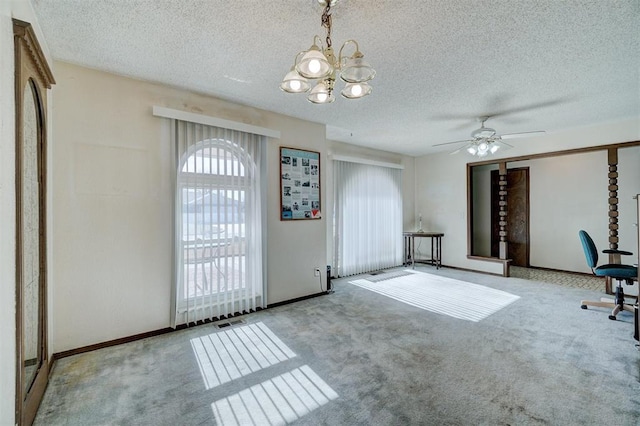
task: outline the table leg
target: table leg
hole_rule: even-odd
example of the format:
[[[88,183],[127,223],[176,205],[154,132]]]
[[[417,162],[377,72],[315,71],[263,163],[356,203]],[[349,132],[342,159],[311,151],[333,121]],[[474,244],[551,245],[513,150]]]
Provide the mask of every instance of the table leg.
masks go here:
[[[434,252],[434,237],[432,237],[430,238],[431,242],[431,257],[430,262],[433,267],[433,265],[437,266],[437,262],[436,255]]]
[[[412,269],[415,269],[415,237],[413,236],[411,236],[412,262]]]

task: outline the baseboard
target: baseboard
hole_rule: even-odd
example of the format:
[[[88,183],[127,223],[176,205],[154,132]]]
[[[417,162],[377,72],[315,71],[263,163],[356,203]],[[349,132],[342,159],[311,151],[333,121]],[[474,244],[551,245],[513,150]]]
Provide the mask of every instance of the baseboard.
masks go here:
[[[268,308],[273,308],[305,300],[325,295],[329,294],[325,291],[322,292],[313,294],[305,296],[276,303],[268,305]]]
[[[178,328],[174,329],[170,327],[147,332],[103,342],[90,345],[53,354],[52,359],[55,360],[104,348],[131,342],[172,332],[179,329]]]
[[[502,274],[483,271],[466,268],[465,268],[454,266],[444,265],[444,264],[440,267],[450,269],[462,271],[475,273],[487,275],[500,277],[504,277],[504,275]]]
[[[191,322],[187,324],[181,324],[173,328],[169,327],[120,338],[81,347],[53,354],[49,363],[49,372],[53,370],[53,365],[57,360],[71,356],[88,352],[104,348],[132,342],[181,330],[193,327],[223,321],[237,316],[246,315],[248,313],[235,313],[235,314],[218,318],[208,319],[196,322]],[[272,304],[263,309],[272,308],[328,294],[326,292],[322,292]],[[263,310],[261,307],[255,311]]]

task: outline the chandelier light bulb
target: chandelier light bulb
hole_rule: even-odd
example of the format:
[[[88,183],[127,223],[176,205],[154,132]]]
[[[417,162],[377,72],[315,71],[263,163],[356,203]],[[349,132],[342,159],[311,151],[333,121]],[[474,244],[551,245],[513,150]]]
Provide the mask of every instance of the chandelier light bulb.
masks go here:
[[[478,151],[486,154],[486,152],[488,149],[488,145],[487,143],[483,141],[478,146]]]
[[[319,72],[317,71],[320,71],[321,66],[319,61],[316,59],[312,59],[309,63],[308,67],[310,72],[314,73],[314,74]]]
[[[493,154],[499,150],[500,146],[494,143],[491,145],[490,152]]]
[[[371,92],[371,87],[366,83],[347,83],[341,93],[343,97],[350,99],[354,99],[361,98],[370,94]]]
[[[320,50],[318,46],[314,44],[302,57],[300,61],[295,68],[298,73],[302,76],[309,79],[314,79],[323,78],[330,74],[334,69],[325,56]]]
[[[308,82],[305,78],[301,76],[293,68],[284,78],[280,86],[281,90],[290,93],[301,93],[309,91],[310,86]]]
[[[327,86],[324,81],[320,81],[311,91],[308,96],[308,100],[313,103],[319,104],[328,103],[332,103],[335,99],[335,98]]]

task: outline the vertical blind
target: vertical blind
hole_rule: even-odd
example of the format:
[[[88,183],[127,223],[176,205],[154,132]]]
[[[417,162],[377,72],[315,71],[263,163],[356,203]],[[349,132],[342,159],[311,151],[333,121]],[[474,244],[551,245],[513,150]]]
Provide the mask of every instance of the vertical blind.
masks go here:
[[[173,326],[247,312],[266,306],[263,270],[262,227],[263,143],[262,136],[178,120],[174,120],[172,124],[175,151],[174,159],[176,164],[174,221],[175,283],[174,311],[172,317]]]
[[[401,265],[403,253],[402,232],[402,169],[334,160],[334,251],[333,263],[338,276],[346,276]]]

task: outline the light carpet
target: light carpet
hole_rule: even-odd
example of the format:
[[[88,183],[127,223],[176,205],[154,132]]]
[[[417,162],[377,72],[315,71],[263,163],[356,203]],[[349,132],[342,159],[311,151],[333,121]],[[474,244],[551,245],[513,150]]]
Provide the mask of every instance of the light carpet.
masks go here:
[[[403,276],[396,276],[386,280],[380,280],[381,275],[377,276],[375,282],[365,279],[348,281],[352,284],[419,308],[460,319],[477,322],[500,310],[519,299],[519,296],[503,291],[476,284],[442,276],[434,275],[422,272],[407,270],[407,274]]]

